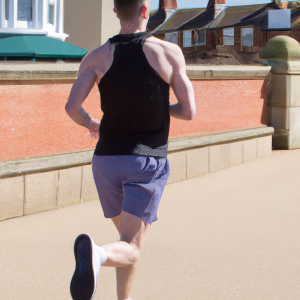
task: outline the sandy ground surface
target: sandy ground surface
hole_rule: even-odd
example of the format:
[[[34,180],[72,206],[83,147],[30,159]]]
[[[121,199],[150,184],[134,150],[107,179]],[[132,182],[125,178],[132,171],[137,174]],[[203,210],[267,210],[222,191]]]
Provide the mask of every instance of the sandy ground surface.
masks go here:
[[[300,150],[292,151],[275,151],[271,156],[194,179],[168,185],[165,190],[159,211],[159,220],[153,224],[143,248],[132,296],[133,300],[180,300],[300,300]],[[1,261],[0,284],[0,299],[5,300],[60,300],[71,299],[69,292],[69,282],[74,270],[73,241],[79,233],[89,233],[98,244],[104,244],[117,240],[117,234],[110,220],[105,220],[98,200],[70,207],[0,222],[0,253]],[[114,269],[102,267],[95,299],[116,300]]]

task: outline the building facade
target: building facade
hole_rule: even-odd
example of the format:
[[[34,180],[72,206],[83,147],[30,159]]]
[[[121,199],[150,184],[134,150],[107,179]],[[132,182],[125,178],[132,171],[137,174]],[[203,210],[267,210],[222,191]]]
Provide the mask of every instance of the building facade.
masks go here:
[[[107,41],[108,38],[119,32],[120,24],[113,11],[113,1],[95,0],[85,1],[75,0],[0,0],[0,38],[22,35],[35,35],[46,36],[61,40],[76,46],[86,49],[90,51],[100,46]]]
[[[65,29],[69,36],[66,40],[66,42],[91,51],[102,45],[111,37],[119,33],[120,29],[120,23],[113,10],[113,1],[103,0],[91,0],[87,1],[77,0],[65,0],[65,19],[64,23]]]

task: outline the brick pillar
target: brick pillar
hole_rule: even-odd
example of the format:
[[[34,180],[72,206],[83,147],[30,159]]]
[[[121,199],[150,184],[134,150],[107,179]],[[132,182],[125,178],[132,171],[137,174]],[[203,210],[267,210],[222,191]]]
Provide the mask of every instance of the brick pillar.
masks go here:
[[[217,30],[216,33],[216,37],[217,41],[216,44],[219,45],[223,45],[224,43],[223,33],[223,29],[219,30]]]
[[[260,29],[256,27],[253,27],[253,47],[259,47],[259,33]]]
[[[208,31],[207,29],[206,40],[206,51],[211,51],[216,49],[217,39],[216,31]]]
[[[178,32],[178,46],[181,48],[183,48],[183,32]]]
[[[234,45],[236,49],[237,50],[241,51],[242,50],[241,47],[242,49],[241,36],[241,28],[239,27],[235,27],[234,30]]]
[[[264,47],[266,43],[265,38],[265,33],[262,31],[260,31],[259,34],[259,47]]]

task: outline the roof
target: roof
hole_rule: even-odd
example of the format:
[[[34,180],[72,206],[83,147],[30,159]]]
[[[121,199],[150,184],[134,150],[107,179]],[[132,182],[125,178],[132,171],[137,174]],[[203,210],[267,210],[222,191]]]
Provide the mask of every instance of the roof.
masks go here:
[[[53,58],[81,58],[85,56],[89,51],[85,49],[78,47],[56,39],[50,37],[42,36],[13,36],[15,37],[0,38],[0,56],[10,57],[14,57]]]
[[[156,28],[164,23],[166,19],[167,14],[166,13],[165,9],[158,10],[155,14],[150,17],[147,26],[147,30],[152,31],[156,29]]]
[[[177,28],[177,31],[186,31],[199,30],[199,29],[207,27],[214,19],[215,17],[215,11],[214,7],[210,7],[209,9],[205,10],[192,19],[181,26]]]
[[[204,9],[198,8],[196,9],[188,9],[178,10],[173,14],[171,16],[159,30],[158,33],[163,33],[179,31],[177,29],[192,19],[200,14],[206,10]]]
[[[157,33],[163,33],[181,31],[187,31],[198,30],[204,28],[208,28],[212,30],[235,27],[252,26],[258,27],[264,31],[276,31],[280,30],[289,31],[298,27],[300,27],[300,8],[297,3],[299,3],[294,1],[291,6],[291,28],[287,29],[268,29],[268,11],[270,10],[279,9],[276,3],[273,2],[266,4],[235,6],[225,7],[223,12],[221,12],[215,19],[215,10],[213,6],[207,9],[199,8],[201,9],[184,9],[175,11],[168,20],[168,15],[165,9],[159,10],[157,13],[150,17],[148,24],[148,28],[152,31],[160,26],[161,26]]]
[[[285,29],[276,28],[268,29],[268,11],[271,10],[279,9],[275,3],[270,3],[266,5],[259,5],[228,7],[225,12],[221,15],[219,19],[215,21],[211,24],[210,29],[220,29],[224,28],[237,27],[252,26],[257,27],[264,31],[289,31],[298,27],[300,27],[300,7],[295,6],[291,8],[291,28],[283,28]]]
[[[255,5],[239,6],[235,6],[227,7],[225,11],[210,25],[210,28],[215,28],[213,29],[219,28],[223,28],[234,27],[235,24],[248,17],[255,14],[259,11],[266,7],[266,6],[267,5],[264,4],[260,5]]]

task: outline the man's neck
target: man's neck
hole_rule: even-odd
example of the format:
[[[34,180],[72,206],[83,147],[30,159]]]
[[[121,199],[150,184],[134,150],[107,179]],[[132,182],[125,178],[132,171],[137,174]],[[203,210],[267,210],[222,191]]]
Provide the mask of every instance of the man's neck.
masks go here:
[[[148,20],[138,21],[135,22],[125,21],[120,20],[121,30],[120,29],[120,34],[129,34],[141,32],[145,32],[147,27]]]

